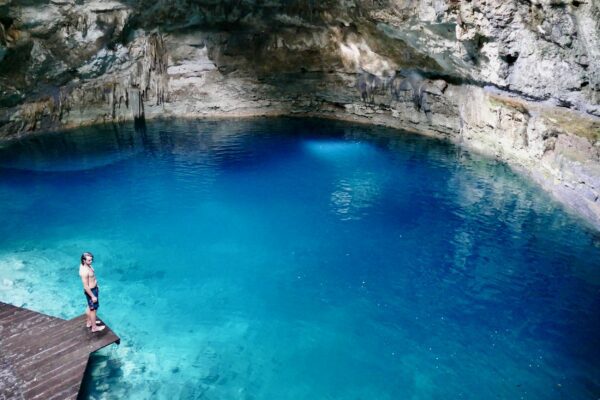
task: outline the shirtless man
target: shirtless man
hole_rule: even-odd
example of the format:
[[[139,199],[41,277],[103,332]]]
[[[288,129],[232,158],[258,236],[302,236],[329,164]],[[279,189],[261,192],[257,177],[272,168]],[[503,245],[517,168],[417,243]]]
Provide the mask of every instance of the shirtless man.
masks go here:
[[[92,332],[97,332],[105,329],[105,325],[97,326],[97,325],[102,323],[96,319],[96,313],[99,306],[98,295],[98,286],[94,270],[91,265],[93,261],[93,254],[86,252],[81,255],[81,262],[79,270],[79,274],[82,280],[85,295],[87,300],[88,306],[86,309],[86,326],[91,329]]]

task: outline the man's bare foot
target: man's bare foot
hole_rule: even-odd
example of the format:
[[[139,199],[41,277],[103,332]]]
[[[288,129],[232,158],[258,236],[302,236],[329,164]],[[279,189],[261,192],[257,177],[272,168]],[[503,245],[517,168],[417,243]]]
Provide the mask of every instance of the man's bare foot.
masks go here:
[[[96,325],[102,325],[102,322],[100,320],[96,320]],[[88,322],[86,322],[86,326],[87,328],[91,328],[91,324]]]
[[[93,327],[91,330],[91,332],[97,332],[101,331],[105,329],[105,326],[96,326],[98,327]]]

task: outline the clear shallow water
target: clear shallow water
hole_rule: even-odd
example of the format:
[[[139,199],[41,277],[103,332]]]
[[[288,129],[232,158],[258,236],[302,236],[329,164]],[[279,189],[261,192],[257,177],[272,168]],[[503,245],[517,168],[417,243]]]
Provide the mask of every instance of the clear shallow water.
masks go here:
[[[600,236],[523,178],[501,164],[470,154],[444,143],[391,130],[322,121],[277,119],[240,121],[168,121],[149,124],[146,132],[104,127],[37,137],[0,150],[0,300],[68,319],[83,313],[85,302],[77,272],[80,252],[93,251],[101,289],[100,314],[122,338],[122,344],[94,354],[84,389],[85,398],[278,399],[587,399],[600,397],[600,318]]]

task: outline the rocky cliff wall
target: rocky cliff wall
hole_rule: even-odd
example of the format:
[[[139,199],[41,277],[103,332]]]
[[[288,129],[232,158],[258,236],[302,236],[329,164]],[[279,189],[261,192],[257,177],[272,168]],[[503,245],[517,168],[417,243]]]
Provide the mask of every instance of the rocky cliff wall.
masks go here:
[[[524,171],[563,202],[600,228],[600,0],[551,0],[465,1],[445,0],[228,0],[49,0],[0,0],[0,137],[15,138],[33,131],[143,118],[272,115],[311,115],[382,124],[443,138],[496,157]]]

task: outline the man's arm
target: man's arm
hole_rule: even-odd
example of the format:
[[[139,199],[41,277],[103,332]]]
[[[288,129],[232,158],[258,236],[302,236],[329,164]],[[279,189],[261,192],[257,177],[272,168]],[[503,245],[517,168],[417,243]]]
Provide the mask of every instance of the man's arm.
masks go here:
[[[97,299],[92,292],[89,286],[89,278],[87,274],[83,273],[81,274],[80,274],[85,292],[89,295],[94,303],[98,300]]]

